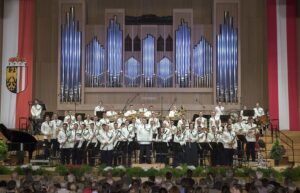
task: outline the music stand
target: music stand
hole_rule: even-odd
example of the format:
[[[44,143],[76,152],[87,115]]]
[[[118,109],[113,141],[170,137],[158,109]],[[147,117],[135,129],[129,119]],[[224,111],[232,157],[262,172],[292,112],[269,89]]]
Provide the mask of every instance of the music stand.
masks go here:
[[[103,114],[107,112],[105,111],[96,111],[96,115],[99,119],[103,118]]]
[[[46,106],[43,102],[43,104],[39,104],[42,108],[43,111],[46,111]]]
[[[243,116],[249,117],[253,117],[254,115],[254,110],[243,110]]]
[[[220,115],[221,124],[222,123],[227,123],[230,117],[230,115]]]
[[[51,120],[51,116],[52,117],[54,113],[52,112],[45,112],[43,119],[44,117],[44,121],[47,115],[48,115]]]
[[[200,117],[199,116],[199,114],[194,114],[192,120],[192,122],[195,122],[196,118]]]
[[[62,121],[64,121],[65,116],[58,116],[58,119]]]

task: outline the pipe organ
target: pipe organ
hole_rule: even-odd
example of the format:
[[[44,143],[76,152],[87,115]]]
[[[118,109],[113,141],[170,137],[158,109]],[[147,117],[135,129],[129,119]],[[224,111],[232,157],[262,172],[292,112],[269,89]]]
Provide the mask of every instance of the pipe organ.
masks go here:
[[[224,22],[220,26],[220,30],[217,36],[217,59],[216,64],[217,64],[216,68],[217,76],[216,80],[217,100],[223,102],[230,103],[239,101],[237,95],[238,89],[238,54],[237,29],[233,25],[233,17],[230,17],[228,12],[224,12]]]
[[[61,27],[61,51],[60,53],[61,57],[60,66],[61,71],[60,78],[60,102],[79,102],[81,99],[81,42],[82,40],[81,33],[79,30],[79,22],[75,20],[75,14],[74,7],[71,7],[69,11],[66,14],[66,18],[65,22]]]
[[[100,94],[110,100],[111,93],[141,93],[145,94],[151,93],[151,100],[162,100],[156,103],[162,104],[167,101],[172,101],[174,94],[183,96],[181,100],[185,101],[184,95],[192,97],[203,104],[214,104],[219,101],[234,105],[239,105],[240,89],[239,71],[240,67],[238,28],[237,22],[238,18],[236,2],[226,4],[221,0],[214,0],[214,15],[212,23],[194,23],[193,9],[173,9],[172,15],[159,17],[154,15],[126,16],[126,9],[105,9],[104,18],[98,18],[102,21],[89,22],[85,15],[87,1],[81,0],[75,0],[73,4],[66,0],[59,0],[60,15],[59,44],[58,87],[58,106],[72,108],[72,102],[81,106],[95,104],[98,100]],[[123,99],[114,94],[114,99],[121,101]]]

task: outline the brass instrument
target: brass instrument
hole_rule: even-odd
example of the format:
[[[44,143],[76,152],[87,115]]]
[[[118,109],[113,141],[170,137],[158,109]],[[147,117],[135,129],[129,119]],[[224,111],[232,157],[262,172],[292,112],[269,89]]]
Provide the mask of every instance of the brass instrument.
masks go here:
[[[235,135],[233,139],[228,143],[228,146],[231,148],[233,148],[236,143],[236,139],[237,135]]]

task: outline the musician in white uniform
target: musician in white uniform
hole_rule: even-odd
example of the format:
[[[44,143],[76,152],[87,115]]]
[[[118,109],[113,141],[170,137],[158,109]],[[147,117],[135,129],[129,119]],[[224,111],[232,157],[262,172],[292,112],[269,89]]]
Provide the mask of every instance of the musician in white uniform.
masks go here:
[[[212,126],[211,128],[211,132],[209,134],[210,141],[215,143],[211,152],[211,165],[214,166],[221,165],[223,157],[222,158],[223,148],[223,144],[220,142],[222,134],[218,131],[217,130],[215,126]]]
[[[105,111],[105,107],[103,106],[103,102],[100,100],[98,105],[94,108],[94,114],[96,117],[97,113],[98,112],[104,112]]]
[[[87,114],[86,116],[86,120],[85,118],[84,123],[88,129],[90,126],[90,124],[94,122],[95,121],[91,120],[90,114]]]
[[[144,117],[142,120],[142,124],[139,124],[137,127],[137,141],[139,142],[140,148],[140,159],[139,157],[140,163],[151,163],[150,156],[151,152],[151,146],[153,135],[153,130],[154,128],[149,124],[147,124],[147,121]]]
[[[99,129],[95,127],[95,123],[93,122],[90,123],[89,132],[89,137],[87,146],[88,152],[88,162],[90,166],[94,166],[95,164],[95,157],[98,151],[99,151],[100,145],[97,139],[97,137],[99,134]]]
[[[167,157],[166,155],[168,151],[169,143],[172,137],[172,135],[170,131],[167,127],[166,124],[163,124],[161,128],[158,129],[158,132],[155,139],[155,143],[156,159],[156,163],[163,163],[168,164]]]
[[[177,129],[175,135],[174,134],[173,153],[173,167],[176,167],[183,163],[184,159],[185,143],[185,137],[181,129]]]
[[[74,140],[74,146],[72,152],[72,164],[76,165],[81,164],[82,164],[82,153],[81,148],[83,140],[82,133],[82,128],[77,122],[73,124]]]
[[[196,167],[198,164],[198,154],[197,150],[198,130],[194,128],[194,125],[192,124],[184,130],[184,134],[186,143],[185,150],[185,163],[189,164],[187,165],[192,165]]]
[[[123,149],[122,149],[124,153],[122,155],[122,164],[128,166],[128,167],[131,166],[131,162],[133,149],[133,145],[132,143],[135,136],[135,132],[133,128],[133,127],[128,126],[130,125],[128,120],[126,120],[125,123],[122,123],[121,126],[120,130],[121,134],[119,138],[119,140],[122,144],[123,142]]]
[[[133,105],[130,105],[129,107],[129,111],[128,109],[124,114],[125,117],[132,116],[132,115],[136,115],[137,113],[136,109],[135,111]]]
[[[244,113],[247,109],[248,111],[247,106],[243,106],[243,108],[240,112],[240,116],[241,116],[243,121],[246,122],[247,122],[249,117],[248,116],[244,116]]]
[[[144,116],[144,112],[145,114],[148,110],[145,106],[145,104],[142,104],[141,109],[140,107],[138,111],[140,112],[138,113],[142,113]]]
[[[106,114],[103,114],[103,116],[100,120],[98,125],[96,126],[100,125],[101,126],[104,124],[109,125],[110,123],[110,121]]]
[[[150,124],[152,120],[153,121],[156,128],[159,128],[160,126],[160,121],[159,120],[154,113],[153,113],[149,119],[148,121]]]
[[[61,164],[70,164],[71,151],[73,147],[73,142],[70,142],[73,140],[74,136],[72,136],[73,134],[72,130],[68,130],[68,125],[67,123],[63,123],[63,127],[59,132],[57,137],[60,145],[60,160]]]
[[[73,115],[72,111],[65,111],[65,115],[64,122],[66,123],[69,118],[71,122],[71,123],[75,123],[76,122],[76,118],[74,114]]]
[[[44,149],[44,157],[45,159],[49,159],[50,154],[50,150],[51,140],[50,142],[52,135],[52,130],[53,126],[50,120],[50,119],[49,115],[46,115],[45,120],[42,124],[41,127],[41,132],[43,136],[44,141],[43,145]]]
[[[168,117],[171,118],[175,118],[173,117],[177,116],[178,110],[177,112],[177,107],[174,105],[170,111],[169,112],[169,113]]]
[[[215,108],[216,115],[219,119],[220,117],[220,116],[225,114],[225,110],[224,105],[223,107],[221,102],[218,102],[218,104]]]
[[[221,130],[222,129],[221,126],[221,122],[220,117],[216,116],[216,114],[213,110],[211,113],[211,116],[209,120],[209,127],[211,131],[211,127],[214,126],[215,126],[217,131]]]
[[[253,162],[255,162],[256,158],[255,150],[256,138],[257,130],[257,126],[258,125],[254,124],[254,121],[250,116],[249,119],[248,123],[246,127],[246,138],[247,142],[246,147],[246,153],[247,161],[249,161],[251,156]]]
[[[233,164],[233,159],[234,151],[237,147],[237,141],[235,133],[232,130],[232,126],[231,124],[227,124],[227,131],[224,131],[222,137],[222,139],[224,147],[224,161],[223,165],[228,166],[232,166]]]
[[[154,113],[153,110],[153,106],[151,106],[153,105],[149,106],[149,108],[144,114],[144,115],[146,118],[150,118],[153,113]]]
[[[102,128],[99,132],[99,135],[98,140],[99,140],[101,144],[100,148],[101,152],[101,162],[106,165],[108,166],[112,166],[113,153],[115,137],[115,132],[112,130],[110,130],[108,125],[104,124],[103,123]]]
[[[253,116],[254,119],[259,118],[264,115],[265,115],[264,110],[261,106],[260,108],[260,105],[257,101],[255,108],[253,109],[254,111],[254,118]]]
[[[108,117],[109,119],[116,116],[117,114],[117,113],[114,109],[114,107],[110,107],[112,108],[106,112],[107,119]]]
[[[247,127],[246,123],[244,121],[242,116],[239,116],[238,120],[233,126],[233,130],[237,136],[244,136],[246,135]],[[237,143],[238,147],[237,148],[238,152],[238,156],[241,160],[244,156],[244,148],[245,144],[244,141],[243,141],[238,138],[237,139]]]
[[[40,128],[42,120],[42,110],[43,110],[41,105],[40,105],[38,100],[36,99],[35,98],[34,103],[31,108],[31,116],[33,123],[33,130],[35,134],[38,133],[39,133]]]
[[[89,142],[91,135],[89,127],[87,127],[85,123],[81,125],[82,133],[82,144],[80,149],[82,157],[81,155],[81,162],[85,164],[87,164],[87,154],[88,146],[87,146]]]
[[[79,127],[83,124],[84,124],[84,121],[81,114],[78,114],[76,118],[76,123],[77,123]]]
[[[207,119],[203,117],[203,113],[201,110],[199,113],[199,118],[198,116],[195,120],[195,128],[198,128],[199,125],[201,128],[207,128]]]
[[[203,143],[209,143],[210,141],[210,139],[208,135],[209,134],[207,130],[202,128],[201,127],[199,124],[198,129],[198,157],[200,161],[200,165],[202,166],[203,164],[205,151],[209,150],[207,149],[203,149],[206,147],[202,146],[205,144]]]
[[[57,140],[57,135],[60,130],[61,128],[62,130],[62,121],[58,119],[58,117],[56,113],[55,112],[52,116],[52,118],[51,123],[53,127],[52,128],[51,147],[52,145],[52,155],[56,157],[57,155],[57,153],[59,149],[59,144]]]

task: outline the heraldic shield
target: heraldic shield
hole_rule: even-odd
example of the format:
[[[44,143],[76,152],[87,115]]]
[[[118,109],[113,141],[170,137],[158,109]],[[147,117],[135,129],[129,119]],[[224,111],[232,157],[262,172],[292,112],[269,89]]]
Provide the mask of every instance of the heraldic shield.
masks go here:
[[[27,69],[26,62],[22,60],[18,61],[9,61],[9,65],[6,68],[6,85],[8,90],[13,93],[19,93],[25,90],[27,85]]]

